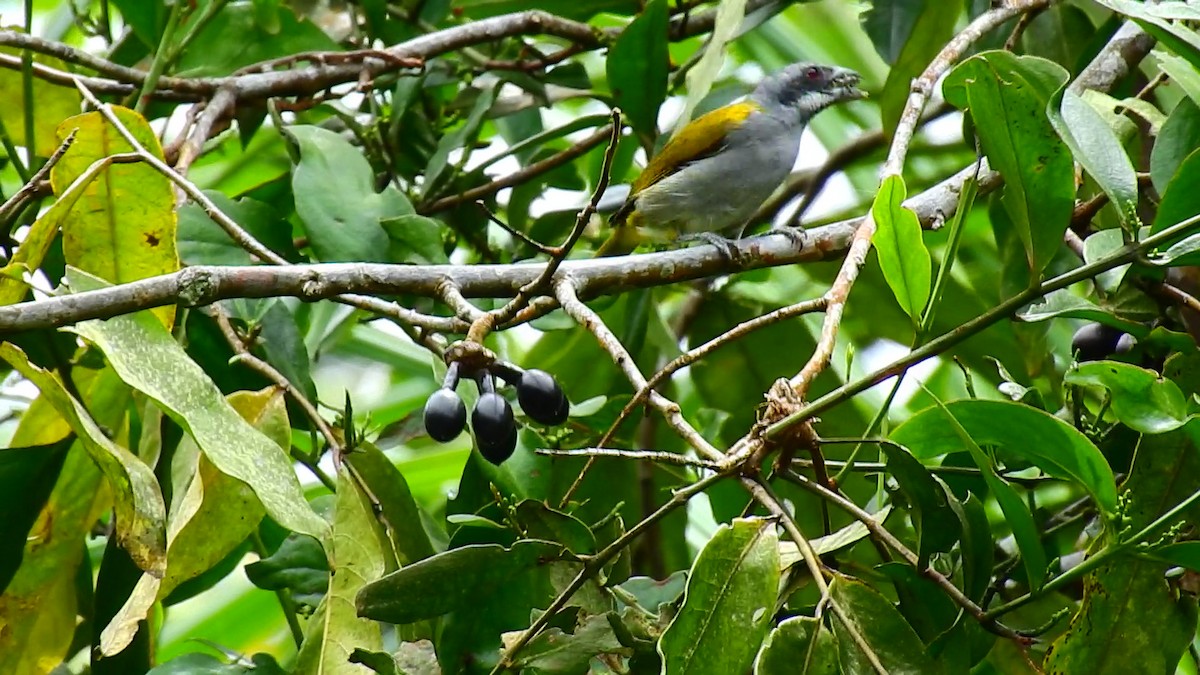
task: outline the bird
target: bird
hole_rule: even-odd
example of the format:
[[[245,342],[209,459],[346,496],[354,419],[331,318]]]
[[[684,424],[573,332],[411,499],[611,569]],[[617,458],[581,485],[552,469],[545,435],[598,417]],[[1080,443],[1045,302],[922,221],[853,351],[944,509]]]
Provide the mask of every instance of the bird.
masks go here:
[[[784,181],[795,164],[804,127],[819,112],[839,102],[866,97],[858,87],[860,75],[851,69],[812,63],[794,63],[763,79],[746,99],[719,108],[690,121],[664,145],[635,180],[624,204],[611,216],[612,235],[598,249],[596,256],[624,255],[645,242],[665,243],[677,240],[700,239],[716,245],[727,259],[735,257],[731,241],[716,233],[732,231],[736,242],[753,214]],[[788,235],[798,234],[794,228],[788,228]]]

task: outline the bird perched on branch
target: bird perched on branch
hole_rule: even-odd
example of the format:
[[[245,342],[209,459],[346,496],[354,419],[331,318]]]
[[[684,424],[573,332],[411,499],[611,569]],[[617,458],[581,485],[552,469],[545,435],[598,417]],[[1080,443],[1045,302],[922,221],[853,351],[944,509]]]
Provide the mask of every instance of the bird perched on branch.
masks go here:
[[[764,79],[747,99],[716,109],[688,123],[654,156],[634,183],[625,204],[609,219],[614,231],[596,254],[600,256],[622,255],[644,242],[662,243],[679,238],[698,238],[718,246],[727,257],[733,257],[729,240],[714,233],[727,232],[738,238],[751,216],[785,180],[797,160],[802,133],[808,121],[823,109],[842,101],[865,97],[857,87],[861,76],[849,69],[798,62]]]

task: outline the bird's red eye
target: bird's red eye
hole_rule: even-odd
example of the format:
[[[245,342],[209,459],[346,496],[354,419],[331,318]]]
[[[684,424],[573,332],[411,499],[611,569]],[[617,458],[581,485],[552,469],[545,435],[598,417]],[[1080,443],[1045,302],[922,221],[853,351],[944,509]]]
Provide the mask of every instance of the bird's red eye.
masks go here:
[[[820,68],[814,66],[808,68],[805,73],[806,78],[811,81],[819,81],[822,77],[822,73]]]

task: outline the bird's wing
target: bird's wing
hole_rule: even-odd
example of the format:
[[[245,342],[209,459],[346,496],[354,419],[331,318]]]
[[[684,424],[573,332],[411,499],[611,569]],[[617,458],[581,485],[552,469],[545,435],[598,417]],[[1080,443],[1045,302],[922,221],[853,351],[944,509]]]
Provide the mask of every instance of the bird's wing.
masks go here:
[[[751,101],[743,101],[711,111],[689,123],[669,140],[659,153],[654,156],[632,186],[631,197],[635,197],[638,192],[679,170],[690,162],[713,154],[721,148],[728,133],[761,107]]]

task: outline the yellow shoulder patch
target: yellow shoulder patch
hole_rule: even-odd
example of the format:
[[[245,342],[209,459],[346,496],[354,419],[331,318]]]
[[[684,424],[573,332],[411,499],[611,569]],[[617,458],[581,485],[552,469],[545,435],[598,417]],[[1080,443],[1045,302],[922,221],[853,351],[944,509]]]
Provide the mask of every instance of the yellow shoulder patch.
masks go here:
[[[655,155],[632,185],[632,196],[680,169],[685,164],[715,152],[723,143],[726,135],[760,107],[752,101],[744,101],[716,109],[688,123],[666,143],[659,153]]]

